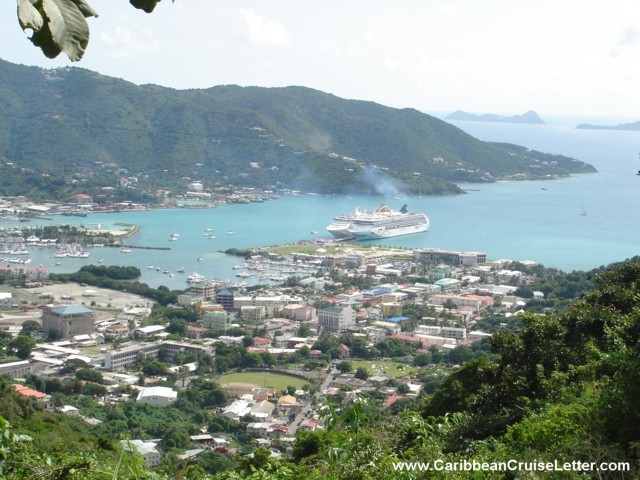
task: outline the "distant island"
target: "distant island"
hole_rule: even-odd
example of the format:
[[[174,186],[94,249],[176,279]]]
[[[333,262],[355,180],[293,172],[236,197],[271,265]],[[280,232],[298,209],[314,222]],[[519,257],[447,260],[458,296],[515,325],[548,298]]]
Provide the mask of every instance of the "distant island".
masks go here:
[[[478,115],[459,110],[443,118],[446,120],[454,120],[477,121],[494,122],[515,123],[538,124],[545,124],[541,117],[534,111],[528,111],[521,115],[505,116],[494,114],[488,114]]]
[[[575,127],[577,129],[586,129],[609,130],[617,130],[636,131],[640,131],[640,121],[632,123],[626,123],[615,125],[600,125],[584,124],[580,124]]]

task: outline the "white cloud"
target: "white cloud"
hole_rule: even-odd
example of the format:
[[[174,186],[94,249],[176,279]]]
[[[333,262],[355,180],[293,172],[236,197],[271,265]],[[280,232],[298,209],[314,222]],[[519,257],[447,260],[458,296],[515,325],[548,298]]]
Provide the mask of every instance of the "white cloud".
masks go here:
[[[100,36],[101,40],[107,47],[107,55],[111,58],[132,58],[144,54],[157,52],[160,48],[159,42],[154,37],[153,32],[147,29],[134,30],[130,27],[114,27],[110,32],[102,31]]]
[[[264,43],[278,45],[287,45],[290,41],[290,36],[281,24],[276,21],[261,16],[252,9],[241,9],[241,14],[244,18],[246,25],[248,37],[251,42],[256,43]]]

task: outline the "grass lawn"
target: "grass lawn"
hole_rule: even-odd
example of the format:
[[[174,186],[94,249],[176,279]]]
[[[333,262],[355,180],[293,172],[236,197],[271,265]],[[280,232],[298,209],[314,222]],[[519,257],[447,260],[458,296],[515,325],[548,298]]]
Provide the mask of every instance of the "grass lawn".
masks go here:
[[[282,390],[290,385],[299,390],[303,385],[311,383],[310,381],[296,377],[284,374],[267,372],[239,372],[223,375],[218,380],[219,384],[224,387],[225,384],[234,383],[238,383],[251,384],[257,387],[272,387],[278,390]]]
[[[369,371],[370,375],[380,374],[387,375],[391,375],[397,377],[414,375],[419,369],[419,367],[415,367],[404,363],[389,361],[374,360],[372,361],[351,361],[353,367],[353,371],[360,367],[364,367]]]

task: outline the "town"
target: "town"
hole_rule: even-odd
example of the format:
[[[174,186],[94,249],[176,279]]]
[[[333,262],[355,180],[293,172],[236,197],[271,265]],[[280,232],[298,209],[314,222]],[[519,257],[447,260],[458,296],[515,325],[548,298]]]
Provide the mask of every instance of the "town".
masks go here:
[[[183,461],[195,461],[203,455],[248,455],[257,447],[267,448],[273,457],[291,451],[297,432],[325,428],[327,402],[339,404],[363,397],[384,409],[398,408],[436,389],[447,374],[469,360],[488,354],[488,340],[495,331],[512,327],[529,299],[544,299],[544,292],[524,289],[535,277],[526,271],[534,262],[488,261],[484,253],[424,249],[347,248],[341,244],[301,242],[296,246],[253,249],[237,267],[240,272],[257,272],[277,266],[285,275],[281,283],[269,287],[239,288],[226,282],[198,279],[164,305],[142,296],[87,284],[52,281],[45,268],[3,267],[4,284],[0,288],[0,326],[5,358],[0,367],[0,374],[10,378],[18,393],[36,398],[47,411],[81,417],[95,428],[111,421],[107,413],[114,405],[137,404],[165,410],[189,397],[201,411],[180,439],[170,432],[137,430],[138,436],[125,441],[127,448],[140,454],[148,468],[161,465],[171,450]],[[527,298],[518,297],[518,291],[528,291]]]

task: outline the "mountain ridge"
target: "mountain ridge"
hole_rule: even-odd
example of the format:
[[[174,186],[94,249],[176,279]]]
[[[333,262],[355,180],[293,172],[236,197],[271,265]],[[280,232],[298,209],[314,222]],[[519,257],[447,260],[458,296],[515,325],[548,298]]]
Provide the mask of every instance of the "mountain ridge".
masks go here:
[[[105,177],[108,170],[148,177],[153,184],[180,190],[190,178],[212,183],[299,189],[328,193],[355,191],[374,193],[381,179],[393,180],[401,191],[428,194],[461,193],[455,182],[491,182],[501,178],[528,179],[556,177],[595,171],[591,165],[567,157],[534,151],[516,145],[482,142],[444,121],[412,109],[396,109],[368,101],[349,100],[301,86],[271,88],[224,85],[203,89],[177,90],[150,84],[140,86],[73,66],[49,70],[16,65],[0,60],[0,159],[17,167],[63,179],[76,175],[85,180]]]

